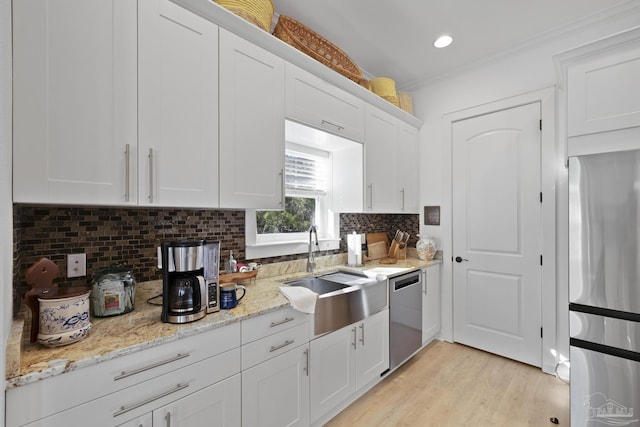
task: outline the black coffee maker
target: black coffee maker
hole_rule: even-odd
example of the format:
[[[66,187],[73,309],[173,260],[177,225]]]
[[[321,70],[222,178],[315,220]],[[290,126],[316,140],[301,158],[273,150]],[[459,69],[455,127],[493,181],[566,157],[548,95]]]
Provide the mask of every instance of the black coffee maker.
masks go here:
[[[163,282],[163,300],[161,320],[166,323],[186,323],[201,319],[208,313],[219,310],[219,242],[208,242],[202,240],[194,241],[175,241],[162,243],[160,248]]]

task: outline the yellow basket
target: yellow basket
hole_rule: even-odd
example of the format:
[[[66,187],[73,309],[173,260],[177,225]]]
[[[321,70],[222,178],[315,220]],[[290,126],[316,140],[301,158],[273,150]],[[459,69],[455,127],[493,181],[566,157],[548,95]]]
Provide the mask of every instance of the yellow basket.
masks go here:
[[[292,18],[285,15],[280,15],[274,30],[273,35],[292,46],[357,83],[362,79],[362,74],[359,68],[348,56],[348,55],[330,42],[307,27]]]
[[[372,92],[385,99],[398,107],[400,106],[395,86],[395,82],[393,79],[385,77],[378,77],[380,78],[375,78],[370,81],[371,87]]]
[[[399,92],[398,94],[399,104],[400,108],[405,111],[411,114],[413,114],[414,110],[413,109],[413,102],[412,97],[409,93],[405,92]]]
[[[272,0],[213,0],[218,4],[237,15],[268,32],[270,31],[271,23],[274,13],[274,6]]]

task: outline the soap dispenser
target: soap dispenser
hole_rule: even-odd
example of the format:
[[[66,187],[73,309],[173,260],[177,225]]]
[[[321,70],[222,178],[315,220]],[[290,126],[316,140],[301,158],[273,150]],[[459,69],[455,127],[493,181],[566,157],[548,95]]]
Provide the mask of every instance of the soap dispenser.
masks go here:
[[[233,252],[231,249],[229,256],[229,258],[227,264],[227,271],[231,273],[237,272],[237,261],[234,259]]]

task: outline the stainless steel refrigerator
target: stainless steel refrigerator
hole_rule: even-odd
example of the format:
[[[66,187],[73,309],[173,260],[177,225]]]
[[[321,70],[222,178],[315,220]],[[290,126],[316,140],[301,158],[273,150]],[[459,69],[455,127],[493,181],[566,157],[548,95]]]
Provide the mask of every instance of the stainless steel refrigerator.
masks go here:
[[[590,426],[640,426],[640,150],[573,157],[569,158],[569,279],[570,379],[571,425],[575,427]]]

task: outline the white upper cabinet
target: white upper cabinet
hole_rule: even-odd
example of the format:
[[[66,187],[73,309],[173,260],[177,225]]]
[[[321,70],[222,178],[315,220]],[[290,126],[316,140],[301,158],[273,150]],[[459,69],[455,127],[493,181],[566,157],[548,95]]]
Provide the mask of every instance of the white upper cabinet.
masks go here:
[[[387,213],[397,212],[401,193],[396,186],[396,173],[398,154],[397,146],[398,136],[398,122],[396,118],[376,108],[367,106],[365,122],[366,126],[366,138],[365,147],[366,167],[365,171],[366,177],[366,190],[365,195],[366,199],[365,212]]]
[[[284,60],[269,52],[223,29],[220,29],[220,169],[220,208],[284,209],[284,204],[285,117],[284,110]]]
[[[367,105],[365,119],[366,193],[365,211],[375,213],[418,213],[417,193],[418,185],[417,160],[418,156],[418,140],[417,129],[401,121],[389,114],[375,107]]]
[[[640,39],[636,43],[625,45],[582,58],[568,68],[567,80],[568,100],[568,136],[574,136],[626,128],[640,126]]]
[[[57,1],[21,0],[13,3],[13,96],[14,140],[13,147],[14,201],[20,203],[55,203],[124,205],[137,203],[136,183],[137,171],[137,2],[126,0],[102,0],[89,2],[82,0]]]
[[[314,75],[290,63],[286,63],[286,117],[355,141],[364,141],[364,101],[344,91]]]
[[[418,165],[419,154],[418,145],[418,132],[416,128],[399,120],[397,171],[397,187],[400,188],[400,213],[419,213],[418,190],[419,186]]]
[[[567,156],[571,156],[636,149],[640,148],[640,28],[634,28],[554,56],[559,84],[559,114],[561,137],[567,137]]]
[[[139,204],[153,206],[218,207],[218,26],[167,0],[139,0],[139,172]]]

